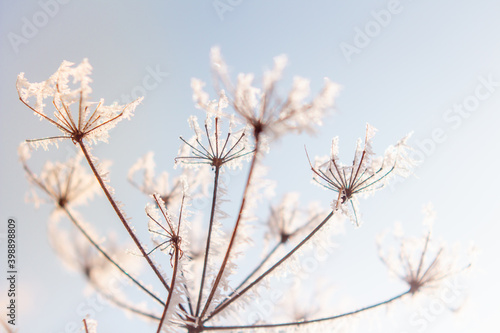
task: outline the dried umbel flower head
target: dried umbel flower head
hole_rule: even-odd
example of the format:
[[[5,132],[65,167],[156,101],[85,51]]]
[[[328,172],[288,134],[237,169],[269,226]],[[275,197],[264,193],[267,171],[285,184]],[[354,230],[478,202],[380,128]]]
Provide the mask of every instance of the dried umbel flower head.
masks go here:
[[[407,284],[411,295],[426,289],[433,289],[437,288],[447,279],[462,272],[471,266],[470,262],[464,264],[460,262],[463,257],[453,253],[455,249],[450,248],[444,243],[435,241],[432,236],[432,227],[430,221],[434,215],[432,208],[427,207],[426,216],[423,223],[426,230],[422,237],[404,237],[401,226],[397,225],[394,234],[398,247],[393,247],[386,251],[383,250],[388,246],[383,234],[378,239],[379,256],[382,261],[387,267],[389,271]]]
[[[190,127],[195,131],[195,136],[188,141],[181,137],[184,144],[181,148],[179,155],[175,160],[183,165],[193,165],[206,164],[212,166],[215,170],[225,166],[233,168],[242,167],[241,162],[242,158],[249,156],[254,152],[249,148],[249,144],[244,130],[240,130],[233,134],[232,130],[233,124],[230,124],[227,135],[223,137],[222,134],[221,123],[224,120],[216,116],[213,120],[211,115],[208,114],[204,126],[205,131],[202,131],[195,116],[189,118]],[[206,137],[207,144],[203,144],[203,137]],[[213,124],[214,126],[213,134],[211,131]]]
[[[311,169],[313,172],[313,180],[325,188],[338,193],[337,199],[333,201],[332,207],[336,210],[340,209],[349,216],[352,221],[359,225],[359,221],[356,210],[357,203],[356,196],[360,194],[367,194],[372,193],[381,188],[395,175],[408,176],[414,163],[409,157],[408,153],[409,149],[406,143],[411,134],[400,140],[396,145],[388,147],[383,157],[375,157],[372,148],[372,140],[376,129],[367,123],[364,145],[361,139],[358,140],[352,165],[344,165],[339,161],[338,152],[338,136],[332,140],[331,155],[328,161],[323,163],[317,162],[315,166],[311,165]],[[351,212],[345,206],[350,205]]]
[[[108,137],[108,131],[123,119],[129,119],[137,105],[144,99],[142,97],[126,105],[113,104],[106,107],[102,98],[98,103],[89,101],[89,96],[92,90],[90,86],[90,76],[92,68],[87,59],[84,59],[81,64],[73,67],[73,63],[64,60],[59,68],[48,80],[37,83],[31,83],[24,77],[24,73],[20,73],[17,80],[17,89],[20,100],[38,116],[41,120],[45,120],[56,126],[63,134],[40,139],[26,140],[36,147],[40,144],[46,149],[49,143],[55,143],[62,139],[70,139],[76,144],[84,141],[88,143],[106,142]],[[48,116],[44,110],[48,98],[52,104],[54,109],[53,117]],[[70,85],[78,85],[73,90]]]
[[[227,67],[220,53],[219,48],[215,47],[211,51],[212,68],[216,76],[217,84],[221,82],[228,92],[230,103],[241,120],[252,128],[255,139],[258,141],[263,133],[269,138],[277,138],[288,132],[314,132],[315,126],[320,125],[325,112],[334,105],[334,99],[340,90],[338,85],[327,79],[320,93],[310,101],[306,101],[310,94],[310,81],[301,77],[295,77],[290,91],[284,99],[277,95],[277,84],[281,79],[283,71],[287,63],[287,57],[283,55],[275,57],[273,69],[264,73],[261,88],[253,86],[254,75],[240,73],[237,77],[237,82],[235,86],[229,77]],[[196,91],[200,99],[206,98],[206,94],[202,89],[203,85],[197,84]]]
[[[280,243],[286,243],[291,238],[309,229],[321,220],[325,212],[317,208],[313,211],[307,212],[299,206],[299,194],[291,192],[283,196],[282,200],[276,205],[270,206],[270,214],[267,223],[269,227],[271,235],[275,238],[278,238]]]
[[[146,213],[150,220],[150,225],[149,230],[155,240],[158,236],[162,238],[153,249],[149,251],[148,255],[157,249],[164,250],[168,248],[171,261],[174,259],[174,254],[177,250],[179,253],[179,259],[183,257],[183,252],[181,249],[181,244],[182,240],[180,234],[180,229],[182,217],[182,209],[181,211],[177,227],[175,227],[167,210],[164,203],[159,195],[155,194],[152,197],[156,205],[148,204],[146,207]],[[161,222],[161,215],[166,222],[166,227]],[[158,212],[159,209],[160,215]]]
[[[99,186],[95,178],[87,172],[81,163],[83,157],[81,153],[70,158],[65,162],[55,162],[47,161],[44,165],[40,174],[36,174],[28,167],[25,155],[21,157],[24,169],[30,182],[47,194],[50,199],[56,206],[54,213],[58,213],[59,209],[71,208],[85,203],[99,193]],[[26,143],[21,145],[26,147]],[[25,151],[25,149],[20,149],[20,151]],[[39,203],[36,199],[35,203]]]

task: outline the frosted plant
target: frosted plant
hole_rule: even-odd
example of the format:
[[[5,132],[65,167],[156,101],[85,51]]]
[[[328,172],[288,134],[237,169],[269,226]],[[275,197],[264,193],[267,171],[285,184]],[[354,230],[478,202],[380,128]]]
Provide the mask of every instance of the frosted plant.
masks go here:
[[[470,267],[471,263],[465,264],[461,264],[462,257],[458,256],[451,248],[444,243],[435,241],[432,234],[432,225],[434,213],[431,207],[426,207],[424,211],[426,215],[423,222],[425,230],[423,237],[404,237],[401,226],[397,225],[394,237],[399,246],[391,248],[387,251],[383,249],[387,247],[384,235],[380,235],[378,240],[379,256],[391,273],[408,285],[408,293],[415,294],[423,290],[430,289],[436,289],[446,280],[460,273],[464,270]]]
[[[331,155],[328,161],[323,163],[317,161],[316,166],[311,166],[313,173],[313,180],[325,188],[338,193],[337,199],[332,202],[332,207],[336,210],[341,210],[347,214],[351,220],[359,226],[359,221],[356,210],[357,204],[357,200],[356,196],[360,194],[370,194],[382,188],[394,175],[406,176],[408,175],[414,163],[409,157],[408,152],[409,148],[406,143],[410,135],[403,138],[396,145],[388,147],[383,157],[373,158],[372,144],[371,142],[376,130],[375,128],[368,124],[367,125],[364,146],[361,139],[358,139],[352,165],[344,165],[339,161],[338,152],[338,136],[332,140]],[[344,207],[350,204],[351,212]]]
[[[314,132],[335,99],[340,87],[328,80],[318,95],[310,100],[309,80],[295,77],[290,91],[282,98],[277,88],[287,61],[285,56],[275,57],[273,69],[264,73],[261,88],[253,87],[253,74],[239,74],[235,85],[218,49],[214,48],[211,53],[218,97],[211,100],[201,80],[193,79],[191,85],[195,107],[203,112],[204,125],[200,126],[196,115],[187,119],[195,135],[190,139],[181,138],[181,148],[174,164],[183,166],[180,176],[171,180],[168,173],[155,174],[153,153],[148,153],[134,164],[127,175],[131,184],[152,198],[136,227],[149,231],[151,238],[143,241],[135,233],[133,224],[116,198],[106,172],[90,151],[90,146],[108,138],[108,131],[120,120],[129,118],[141,99],[125,105],[90,102],[90,66],[86,59],[77,67],[66,61],[48,80],[40,83],[30,83],[20,73],[17,84],[20,99],[36,116],[56,126],[63,134],[28,141],[19,148],[21,160],[30,182],[43,191],[61,216],[65,217],[76,228],[72,232],[60,226],[61,218],[50,224],[49,237],[63,260],[81,271],[91,285],[114,305],[154,323],[156,332],[259,331],[331,331],[353,315],[389,304],[409,294],[415,294],[428,289],[455,271],[443,261],[443,250],[432,251],[430,232],[415,252],[405,245],[398,262],[382,256],[389,269],[408,284],[408,290],[398,295],[362,308],[336,313],[323,309],[306,312],[300,306],[293,309],[288,321],[277,319],[271,311],[257,320],[250,320],[249,311],[268,291],[269,286],[279,285],[283,276],[296,274],[295,268],[310,247],[319,244],[325,235],[330,235],[341,225],[341,215],[352,210],[351,219],[357,223],[356,200],[359,195],[376,192],[396,175],[407,176],[414,165],[408,154],[407,137],[387,149],[383,157],[375,157],[370,144],[376,129],[368,125],[364,142],[358,141],[352,166],[341,164],[338,157],[338,139],[333,139],[331,156],[326,162],[311,164],[314,181],[338,194],[328,210],[315,206],[307,211],[297,194],[286,194],[278,204],[272,205],[268,197],[270,182],[263,178],[265,152],[272,141],[288,133]],[[130,253],[99,235],[92,227],[100,221],[83,222],[85,211],[78,205],[93,197],[99,186],[139,252],[130,251],[148,264],[149,271],[136,273],[126,258]],[[45,144],[62,139],[70,139],[82,152],[65,163],[48,162],[38,176],[27,164],[30,153],[28,145]],[[112,294],[103,282],[112,270],[146,296],[146,301],[130,301],[126,294]],[[246,174],[241,195],[225,184],[223,174],[234,167]],[[209,196],[210,206],[206,209],[193,209],[192,199]],[[224,211],[226,198],[236,199],[235,214],[229,215]],[[95,332],[95,325],[88,319],[83,320],[85,332]],[[314,297],[296,293],[282,299],[281,303],[298,296],[301,301]],[[254,266],[247,263],[257,249],[261,258]],[[47,116],[45,100],[51,100],[53,116]],[[86,161],[93,175],[93,179],[79,163]],[[161,290],[156,291],[150,285],[151,278]]]
[[[190,117],[189,121],[191,128],[195,131],[195,135],[191,140],[187,141],[181,137],[181,139],[185,144],[179,153],[176,161],[185,165],[196,164],[208,164],[215,168],[225,165],[232,168],[241,167],[241,158],[250,155],[252,151],[248,146],[244,131],[240,134],[232,134],[230,131],[225,138],[221,138],[221,124],[222,120],[216,116],[213,120],[208,113],[205,123],[205,130],[207,141],[206,146],[202,142],[202,131],[195,116]],[[215,122],[213,135],[209,132],[212,126],[212,122]],[[229,131],[232,130],[230,125]]]
[[[274,66],[272,70],[265,72],[262,81],[262,88],[253,87],[254,75],[240,73],[237,78],[237,83],[233,84],[229,76],[226,65],[221,55],[219,48],[214,47],[211,51],[212,68],[216,76],[216,80],[224,85],[230,93],[230,102],[243,123],[247,124],[252,128],[257,143],[263,132],[269,138],[276,138],[288,132],[314,132],[316,126],[321,124],[326,111],[333,106],[334,100],[339,90],[339,86],[326,78],[322,91],[311,101],[304,100],[310,95],[310,81],[299,76],[294,78],[293,85],[287,97],[283,99],[277,95],[277,84],[281,80],[283,71],[287,64],[287,57],[283,55],[274,58]],[[196,85],[196,90],[201,100],[207,97],[202,90],[202,83]]]
[[[19,146],[19,153],[20,159],[29,181],[35,186],[46,194],[48,200],[54,202],[56,206],[53,212],[52,216],[57,219],[61,214],[63,210],[73,211],[73,208],[86,203],[99,193],[99,186],[94,177],[86,172],[81,162],[83,156],[80,154],[68,159],[65,163],[48,161],[44,165],[40,175],[36,175],[30,168],[27,163],[29,157],[28,146],[24,143]],[[34,201],[38,204],[38,196],[32,192]]]

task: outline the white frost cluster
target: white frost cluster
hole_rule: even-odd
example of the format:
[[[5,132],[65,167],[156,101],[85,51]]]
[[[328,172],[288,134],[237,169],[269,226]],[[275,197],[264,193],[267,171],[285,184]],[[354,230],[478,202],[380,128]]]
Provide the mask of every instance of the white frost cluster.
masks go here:
[[[194,167],[205,164],[215,167],[220,163],[220,166],[224,166],[231,169],[242,168],[242,162],[249,159],[253,151],[250,144],[246,129],[235,129],[235,122],[230,120],[228,126],[223,126],[223,122],[228,120],[224,118],[220,118],[218,113],[221,109],[217,107],[214,112],[207,112],[207,116],[205,120],[203,129],[200,125],[196,116],[190,116],[188,120],[190,127],[195,133],[193,137],[187,141],[181,138],[183,142],[176,159],[176,163],[186,167]]]
[[[360,221],[357,211],[358,200],[356,196],[371,194],[383,187],[396,175],[404,177],[409,176],[415,163],[409,156],[410,149],[406,143],[411,134],[407,135],[394,146],[389,146],[386,150],[384,156],[374,157],[372,142],[376,129],[367,123],[364,144],[362,140],[358,139],[352,165],[345,165],[339,159],[338,136],[332,140],[331,153],[330,157],[326,162],[318,158],[312,167],[313,175],[313,181],[327,189],[332,190],[338,194],[331,207],[335,210],[340,210],[359,226]]]
[[[438,288],[447,280],[460,273],[470,266],[470,262],[464,263],[460,254],[463,251],[456,246],[451,247],[444,242],[434,240],[431,226],[433,222],[435,213],[428,205],[424,209],[425,217],[423,221],[424,229],[423,237],[405,237],[401,225],[396,225],[394,235],[394,240],[392,243],[386,239],[385,233],[379,235],[377,239],[377,243],[379,251],[379,256],[390,272],[394,276],[406,283],[410,289],[410,292],[414,294],[422,290],[432,290]]]
[[[240,119],[243,123],[252,127],[255,134],[265,133],[271,139],[279,137],[288,132],[315,132],[315,126],[320,125],[327,110],[333,106],[335,98],[339,91],[339,86],[327,79],[320,93],[311,100],[306,100],[310,94],[310,81],[300,77],[294,77],[292,88],[284,100],[277,93],[277,84],[281,80],[283,71],[287,63],[287,58],[283,55],[274,58],[274,68],[264,73],[261,89],[253,85],[254,74],[238,74],[235,86],[229,77],[227,67],[221,55],[219,48],[215,47],[211,51],[211,63],[218,80],[229,92],[229,100]],[[202,91],[203,85],[198,81],[196,85],[198,100],[206,98],[206,93]]]
[[[17,80],[17,91],[22,102],[34,112],[41,120],[45,120],[56,126],[63,134],[42,139],[28,140],[35,147],[42,145],[46,150],[49,143],[55,143],[62,139],[72,139],[75,143],[84,140],[88,143],[106,142],[108,137],[108,131],[112,128],[121,120],[130,118],[135,108],[143,100],[140,98],[126,105],[113,104],[108,106],[104,105],[104,99],[97,102],[90,101],[89,97],[92,90],[90,86],[91,81],[90,76],[92,68],[86,58],[76,67],[72,62],[64,61],[57,70],[48,80],[37,83],[31,83],[25,78],[24,73],[20,73]],[[44,110],[48,102],[54,110],[52,117]]]

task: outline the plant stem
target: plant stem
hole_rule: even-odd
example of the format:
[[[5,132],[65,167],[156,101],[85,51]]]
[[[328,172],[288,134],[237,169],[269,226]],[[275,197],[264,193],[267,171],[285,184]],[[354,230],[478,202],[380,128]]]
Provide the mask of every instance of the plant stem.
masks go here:
[[[179,249],[177,245],[175,247],[175,253],[173,271],[170,286],[171,286],[161,319],[156,333],[160,333],[167,314],[168,309],[174,292],[175,290],[175,284],[178,267],[179,255]]]
[[[391,298],[384,301],[349,312],[338,315],[316,319],[303,321],[274,324],[251,325],[235,326],[214,326],[204,327],[204,330],[208,331],[217,330],[238,330],[249,329],[268,328],[272,328],[288,326],[297,326],[331,320],[333,320],[353,315],[372,309],[391,303],[401,298],[410,293],[410,289],[404,292]]]
[[[213,297],[216,291],[221,279],[228,261],[230,253],[234,243],[239,225],[242,218],[243,212],[245,206],[247,194],[249,190],[251,180],[255,166],[257,162],[259,145],[258,137],[257,135],[255,146],[255,152],[252,160],[243,195],[237,220],[234,227],[230,241],[223,260],[218,273],[216,277],[210,293],[208,297],[202,312],[199,318],[203,318],[207,311],[211,303]]]
[[[66,207],[62,207],[66,213],[68,217],[79,230],[96,249],[111,263],[126,276],[136,285],[161,304],[164,305],[164,302],[162,301],[155,295],[138,281],[127,272],[107,254],[91,237],[83,228],[80,224]]]
[[[196,309],[195,316],[198,316],[201,304],[203,291],[206,272],[209,254],[211,240],[211,236],[212,230],[215,214],[215,209],[217,198],[218,180],[219,178],[220,166],[216,166],[214,180],[214,186],[212,202],[208,233],[207,237],[205,253],[203,268],[200,286],[199,294]]]
[[[290,257],[300,248],[315,234],[319,231],[334,214],[335,211],[331,211],[327,217],[296,246],[281,259],[271,267],[262,274],[255,280],[246,287],[240,292],[236,294],[230,299],[223,303],[206,318],[203,322],[206,322],[233,302],[262,280],[263,279]]]
[[[85,156],[87,161],[100,185],[108,200],[130,236],[140,251],[147,261],[150,266],[166,289],[170,292],[170,289],[167,283],[161,274],[158,269],[149,257],[142,245],[128,224],[128,223],[120,210],[118,206],[112,197],[103,180],[96,168],[94,164],[88,151],[87,150],[83,141],[79,141],[78,143]]]

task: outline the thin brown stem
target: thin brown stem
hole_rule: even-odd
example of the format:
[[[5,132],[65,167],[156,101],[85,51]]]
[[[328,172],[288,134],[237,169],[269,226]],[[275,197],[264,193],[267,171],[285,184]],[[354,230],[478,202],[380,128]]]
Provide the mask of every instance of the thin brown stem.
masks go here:
[[[200,317],[203,318],[207,311],[210,305],[214,295],[221,280],[231,252],[237,233],[239,225],[243,215],[243,211],[245,207],[246,199],[250,188],[250,184],[257,161],[259,153],[258,151],[259,147],[258,135],[255,139],[255,152],[251,163],[250,168],[241,203],[236,223],[235,223],[229,244],[217,275]]]
[[[353,315],[369,310],[385,305],[389,304],[401,298],[410,293],[410,289],[404,292],[391,298],[381,302],[352,311],[346,313],[317,319],[283,323],[275,324],[250,325],[236,326],[211,326],[202,328],[206,331],[219,330],[238,330],[249,329],[268,328],[272,328],[290,326],[299,326],[314,323],[337,319]]]
[[[147,254],[142,245],[134,233],[120,210],[118,206],[112,197],[103,180],[96,168],[89,153],[86,148],[84,143],[80,140],[78,143],[85,156],[87,161],[100,185],[108,200],[122,223],[130,236],[150,266],[166,289],[170,292],[170,289],[167,283],[155,265]]]
[[[173,271],[170,286],[171,286],[161,319],[156,333],[160,333],[168,311],[169,306],[171,302],[172,297],[175,290],[176,275],[177,275],[179,256],[179,249],[178,245],[175,245],[175,255],[174,253],[175,259],[174,257]]]
[[[237,299],[244,294],[268,275],[294,254],[298,250],[325,225],[334,214],[335,211],[331,211],[327,217],[296,246],[281,259],[257,278],[240,292],[236,294],[230,299],[223,303],[208,316],[203,322],[206,322],[233,302]]]
[[[211,240],[212,229],[215,215],[215,210],[217,199],[218,179],[219,179],[220,166],[215,166],[214,186],[210,218],[207,238],[206,245],[204,261],[199,293],[196,309],[195,315],[198,316],[200,309],[202,298],[205,278],[210,248]]]

